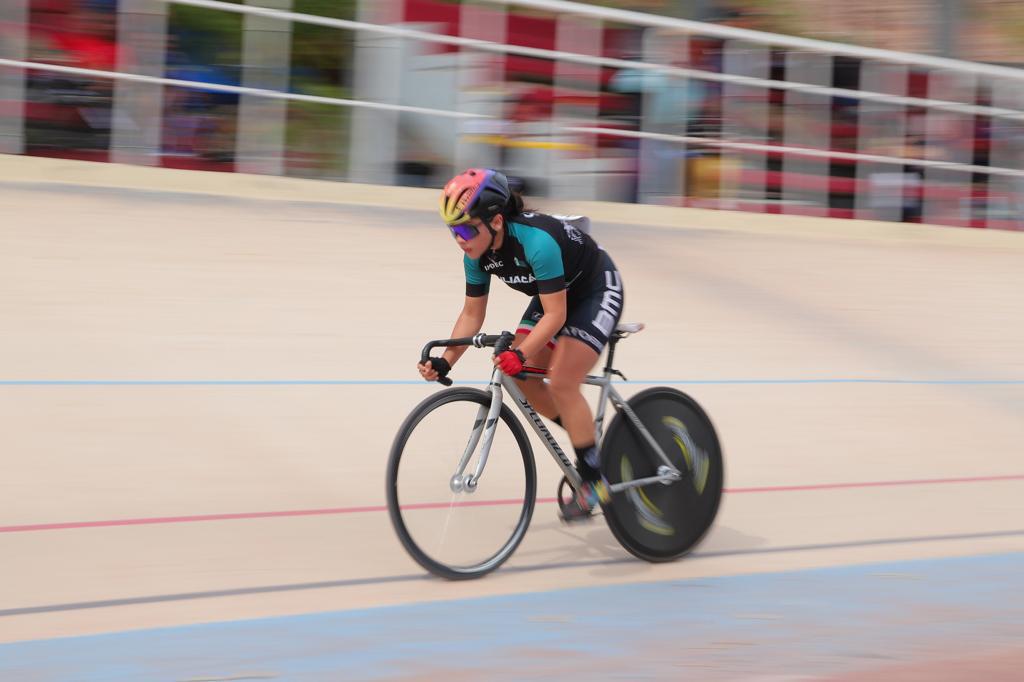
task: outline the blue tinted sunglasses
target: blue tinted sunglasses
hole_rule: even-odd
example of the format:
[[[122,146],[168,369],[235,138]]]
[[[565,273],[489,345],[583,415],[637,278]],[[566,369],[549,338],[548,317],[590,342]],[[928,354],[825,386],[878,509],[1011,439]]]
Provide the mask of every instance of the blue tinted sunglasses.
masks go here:
[[[469,241],[476,237],[479,233],[479,229],[474,226],[466,223],[455,225],[448,225],[448,227],[452,233],[453,237],[460,237],[465,241]]]

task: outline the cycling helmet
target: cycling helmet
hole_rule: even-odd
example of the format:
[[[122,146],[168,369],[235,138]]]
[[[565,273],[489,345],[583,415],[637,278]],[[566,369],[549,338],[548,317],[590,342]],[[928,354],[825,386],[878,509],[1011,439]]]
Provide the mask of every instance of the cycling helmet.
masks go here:
[[[489,228],[492,219],[503,211],[509,201],[511,194],[508,180],[505,175],[495,170],[472,168],[453,178],[445,185],[440,200],[440,214],[447,225],[456,225],[467,222],[473,218],[480,218]]]

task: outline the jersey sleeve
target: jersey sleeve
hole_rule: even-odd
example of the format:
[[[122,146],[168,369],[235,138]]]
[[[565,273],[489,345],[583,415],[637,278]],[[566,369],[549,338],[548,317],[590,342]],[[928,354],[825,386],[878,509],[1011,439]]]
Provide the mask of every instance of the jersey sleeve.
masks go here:
[[[561,249],[554,237],[542,229],[528,226],[519,231],[518,237],[524,248],[524,253],[537,281],[538,293],[543,294],[554,293],[565,289],[565,275]]]
[[[464,266],[466,282],[466,296],[473,297],[479,297],[488,295],[490,276],[481,269],[478,261],[470,259],[468,256],[464,256]]]

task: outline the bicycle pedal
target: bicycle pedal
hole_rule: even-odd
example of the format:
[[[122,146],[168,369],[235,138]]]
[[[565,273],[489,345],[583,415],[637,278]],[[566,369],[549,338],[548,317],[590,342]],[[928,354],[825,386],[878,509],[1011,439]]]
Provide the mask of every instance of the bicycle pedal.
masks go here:
[[[559,519],[565,524],[570,525],[580,523],[589,522],[602,512],[601,507],[595,507],[585,512],[573,503],[568,503],[564,504],[560,504],[559,515]]]
[[[563,514],[559,514],[559,518],[562,523],[566,525],[574,525],[588,523],[592,521],[596,515],[592,510],[586,514],[581,514],[577,516],[567,516]]]

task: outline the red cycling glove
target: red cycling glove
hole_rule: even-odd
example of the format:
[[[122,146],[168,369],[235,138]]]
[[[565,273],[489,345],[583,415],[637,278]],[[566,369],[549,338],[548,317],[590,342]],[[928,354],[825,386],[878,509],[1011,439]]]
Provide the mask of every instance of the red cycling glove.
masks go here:
[[[500,353],[497,357],[498,361],[498,365],[504,374],[511,376],[516,376],[523,372],[523,368],[525,363],[525,357],[519,349],[513,349]]]

